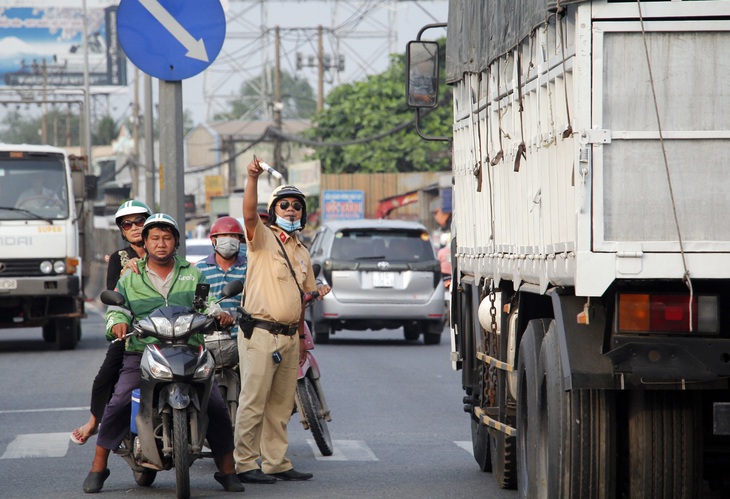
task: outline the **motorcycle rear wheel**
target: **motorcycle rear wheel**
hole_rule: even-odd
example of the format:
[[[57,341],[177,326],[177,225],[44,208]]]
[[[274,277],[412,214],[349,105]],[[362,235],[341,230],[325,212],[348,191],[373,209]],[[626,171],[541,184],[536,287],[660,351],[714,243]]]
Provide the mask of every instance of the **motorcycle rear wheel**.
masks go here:
[[[190,496],[190,475],[191,455],[189,441],[189,433],[187,413],[184,409],[173,409],[173,460],[176,476],[177,499],[188,499]]]
[[[133,471],[133,475],[136,483],[140,486],[148,487],[152,485],[155,480],[157,474],[156,470],[147,469],[140,471]]]
[[[319,449],[324,456],[331,456],[333,453],[333,447],[326,420],[324,416],[318,394],[311,380],[305,376],[305,377],[297,382],[297,393],[301,401],[303,410],[308,422],[316,444]]]

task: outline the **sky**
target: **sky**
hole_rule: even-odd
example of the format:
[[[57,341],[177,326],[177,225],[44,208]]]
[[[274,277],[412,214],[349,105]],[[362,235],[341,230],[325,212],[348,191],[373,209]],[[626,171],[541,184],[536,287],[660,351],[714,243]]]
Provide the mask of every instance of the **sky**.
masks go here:
[[[202,73],[183,80],[183,108],[191,113],[195,124],[202,123],[228,108],[227,101],[238,92],[242,82],[260,75],[265,66],[274,67],[274,27],[279,25],[281,34],[280,64],[283,70],[308,80],[316,94],[318,85],[316,67],[296,68],[296,60],[299,53],[306,66],[310,60],[316,64],[318,25],[323,27],[323,46],[325,55],[344,57],[344,71],[327,71],[324,86],[324,95],[338,84],[352,82],[383,71],[388,67],[390,53],[404,53],[407,41],[415,38],[423,24],[446,21],[448,0],[397,1],[393,0],[265,0],[220,0],[227,19],[225,42],[215,61]],[[43,33],[45,44],[29,35],[34,30],[12,29],[5,14],[25,8],[26,16],[36,16],[27,8],[38,7],[46,10],[46,20],[65,19],[70,9],[80,9],[83,0],[4,0],[0,12],[0,47],[16,47],[0,52],[0,73],[3,58],[15,56],[9,71],[17,71],[21,59],[27,64],[39,55],[20,55],[25,42],[35,43],[35,49],[59,55],[59,61],[74,58],[83,60],[78,52],[71,58],[68,48],[79,45],[77,18],[71,31],[61,21],[58,28]],[[119,124],[131,114],[134,91],[135,69],[131,61],[127,66],[127,87],[115,87],[108,101],[96,101],[94,112],[97,118],[108,112]],[[103,19],[103,7],[119,4],[119,0],[85,0],[90,17]],[[140,73],[140,107],[143,107],[142,76]],[[434,37],[444,36],[445,30],[433,30]],[[158,84],[153,84],[156,103]],[[135,2],[140,0],[121,0],[121,4]],[[171,0],[157,0],[162,4],[170,4]],[[0,93],[0,100],[8,95]]]
[[[268,0],[265,11],[254,1],[233,1],[229,7],[228,37],[217,59],[204,73],[183,81],[183,107],[193,113],[195,122],[202,122],[210,115],[220,111],[225,104],[223,96],[236,94],[242,82],[261,73],[265,57],[273,66],[274,52],[273,34],[269,34],[268,43],[260,37],[263,26],[280,26],[282,39],[281,64],[282,69],[308,79],[313,89],[317,93],[317,77],[315,68],[296,69],[296,52],[301,53],[306,64],[307,57],[316,55],[317,40],[316,29],[321,24],[327,32],[331,26],[338,26],[339,38],[326,33],[323,37],[324,53],[329,54],[338,53],[345,56],[345,71],[328,73],[325,84],[325,94],[338,83],[348,83],[385,70],[389,62],[388,52],[404,53],[406,42],[415,38],[423,24],[446,21],[448,1],[444,0],[405,2],[384,2],[380,0],[340,2],[296,1],[281,2]],[[388,41],[388,22],[393,25],[396,39]],[[222,96],[207,103],[205,99],[206,94]],[[230,20],[232,10],[242,13],[234,20]],[[354,4],[362,7],[355,12],[348,4]]]

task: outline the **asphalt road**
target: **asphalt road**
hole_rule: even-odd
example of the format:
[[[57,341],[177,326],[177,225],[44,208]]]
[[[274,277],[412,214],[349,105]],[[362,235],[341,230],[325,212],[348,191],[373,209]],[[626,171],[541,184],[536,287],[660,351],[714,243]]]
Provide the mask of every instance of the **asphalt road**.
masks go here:
[[[315,478],[307,482],[278,482],[272,485],[246,485],[246,497],[340,498],[345,497],[390,498],[515,498],[516,492],[499,490],[490,474],[480,472],[472,457],[468,416],[462,412],[460,376],[450,368],[448,338],[445,331],[442,345],[434,346],[404,342],[401,330],[380,332],[339,332],[328,345],[318,345],[314,352],[322,371],[322,382],[334,419],[329,425],[336,453],[325,459],[315,447],[310,433],[303,429],[296,414],[289,423],[290,456],[297,470],[313,472]],[[83,495],[81,487],[93,457],[95,439],[82,447],[69,442],[68,433],[87,419],[90,385],[108,347],[102,335],[103,317],[93,308],[83,323],[83,338],[75,351],[58,352],[54,345],[43,343],[39,329],[1,331],[0,342],[0,498],[75,498]],[[173,497],[175,493],[174,471],[160,472],[151,488],[137,487],[125,462],[117,456],[110,457],[111,476],[105,483],[102,497]],[[222,497],[222,488],[211,478],[216,468],[210,459],[195,461],[190,477],[193,497]]]

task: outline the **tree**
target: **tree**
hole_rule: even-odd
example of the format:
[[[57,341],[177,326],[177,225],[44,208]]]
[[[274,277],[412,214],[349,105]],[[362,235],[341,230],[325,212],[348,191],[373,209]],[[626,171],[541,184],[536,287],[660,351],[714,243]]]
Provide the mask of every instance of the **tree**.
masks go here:
[[[30,144],[42,144],[42,117],[35,114],[21,113],[20,107],[8,111],[2,124],[4,126],[0,130],[0,142],[19,144],[25,143]],[[69,142],[73,145],[78,145],[80,125],[78,114],[74,113],[67,115],[65,108],[61,109],[51,108],[46,114],[47,143],[52,145],[65,146],[67,142],[66,132],[68,119],[71,137]]]
[[[97,124],[95,128],[95,131],[92,135],[92,145],[110,145],[115,138],[116,140],[118,133],[117,125],[112,117],[107,115],[102,118]]]
[[[272,114],[270,109],[273,104],[273,90],[266,90],[265,81],[273,82],[273,70],[266,81],[264,73],[257,77],[243,82],[239,90],[239,96],[235,99],[228,102],[231,107],[229,112],[217,114],[215,120],[230,120],[243,118],[253,120],[268,119]],[[314,91],[306,80],[295,77],[282,70],[281,75],[281,93],[283,106],[282,113],[282,119],[307,119],[314,115],[316,108],[316,103]],[[262,95],[267,97],[262,101]]]
[[[378,139],[359,144],[338,146],[315,146],[316,156],[321,161],[324,173],[360,173],[383,172],[440,171],[449,170],[450,153],[448,143],[425,141],[417,135],[414,122],[414,110],[405,104],[405,55],[392,55],[390,67],[382,74],[370,76],[366,80],[340,86],[329,93],[326,99],[327,107],[313,119],[315,127],[310,131],[310,137],[323,142],[335,144],[377,136],[410,121],[414,124]],[[440,89],[439,107],[430,113],[422,113],[421,128],[425,134],[435,136],[450,136],[452,128],[451,92],[443,84]],[[443,43],[441,43],[441,56],[443,61]]]

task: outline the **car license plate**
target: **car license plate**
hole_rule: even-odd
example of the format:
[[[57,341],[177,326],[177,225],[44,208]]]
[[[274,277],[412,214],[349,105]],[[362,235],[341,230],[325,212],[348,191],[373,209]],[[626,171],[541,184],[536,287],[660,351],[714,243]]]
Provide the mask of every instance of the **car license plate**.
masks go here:
[[[0,290],[10,290],[17,289],[17,280],[13,279],[0,279]]]
[[[373,287],[393,287],[395,280],[395,274],[391,272],[373,272]]]

